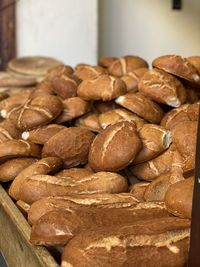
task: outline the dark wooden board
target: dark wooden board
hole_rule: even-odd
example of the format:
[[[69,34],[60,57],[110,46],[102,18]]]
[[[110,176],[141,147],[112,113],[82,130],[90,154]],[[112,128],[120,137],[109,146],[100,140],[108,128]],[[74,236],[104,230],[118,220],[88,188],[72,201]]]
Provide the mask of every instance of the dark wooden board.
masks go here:
[[[16,48],[15,27],[15,0],[0,0],[0,70],[5,69],[7,65],[8,61],[16,56]]]
[[[57,267],[59,266],[54,259],[47,250],[43,247],[35,246],[30,244],[29,240],[31,228],[21,213],[17,208],[4,189],[0,186],[0,248],[9,266],[10,267]]]

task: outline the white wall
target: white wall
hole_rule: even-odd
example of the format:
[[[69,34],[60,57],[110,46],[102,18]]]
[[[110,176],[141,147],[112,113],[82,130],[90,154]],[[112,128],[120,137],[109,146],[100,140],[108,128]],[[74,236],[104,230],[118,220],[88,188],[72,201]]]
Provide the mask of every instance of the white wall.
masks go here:
[[[96,63],[97,52],[98,48],[97,39],[98,35],[97,22],[97,0],[20,0],[17,4],[17,56],[32,55],[44,55],[54,57],[64,61],[67,64],[74,65],[80,62],[86,62],[92,64]]]
[[[111,55],[118,56],[126,54],[133,54],[142,56],[150,62],[156,57],[163,54],[180,54],[184,56],[193,55],[200,55],[200,0],[182,0],[183,4],[183,7],[181,11],[171,10],[172,0],[100,0],[100,34],[99,38],[100,44],[100,55]]]

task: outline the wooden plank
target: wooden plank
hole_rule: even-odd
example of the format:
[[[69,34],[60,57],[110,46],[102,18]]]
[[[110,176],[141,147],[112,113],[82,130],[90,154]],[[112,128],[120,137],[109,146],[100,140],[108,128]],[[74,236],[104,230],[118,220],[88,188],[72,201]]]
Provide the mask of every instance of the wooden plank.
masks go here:
[[[16,48],[15,27],[15,1],[13,0],[0,0],[0,70],[5,69],[7,65],[8,61],[16,56]]]
[[[55,261],[48,251],[43,247],[35,246],[30,244],[29,240],[31,228],[21,213],[17,208],[0,184],[0,248],[9,266],[10,267],[25,267],[29,266],[34,267],[57,267],[59,266]]]

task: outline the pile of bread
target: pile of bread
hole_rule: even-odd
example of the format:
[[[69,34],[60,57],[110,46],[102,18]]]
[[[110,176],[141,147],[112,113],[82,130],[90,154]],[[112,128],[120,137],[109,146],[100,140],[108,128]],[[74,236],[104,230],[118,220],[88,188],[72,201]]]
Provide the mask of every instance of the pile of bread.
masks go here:
[[[16,201],[16,205],[27,215],[28,222],[32,225],[30,240],[34,245],[63,246],[61,267],[165,267],[184,267],[187,261],[189,246],[190,225],[194,179],[195,151],[199,105],[200,73],[200,56],[184,58],[174,55],[157,57],[152,63],[151,70],[145,60],[136,56],[125,56],[120,58],[106,57],[100,58],[98,67],[80,63],[74,69],[69,66],[59,64],[47,71],[45,78],[33,88],[18,89],[14,94],[11,90],[1,92],[0,96],[6,93],[0,102],[0,109],[2,120],[0,124],[0,181],[10,183],[8,193]]]

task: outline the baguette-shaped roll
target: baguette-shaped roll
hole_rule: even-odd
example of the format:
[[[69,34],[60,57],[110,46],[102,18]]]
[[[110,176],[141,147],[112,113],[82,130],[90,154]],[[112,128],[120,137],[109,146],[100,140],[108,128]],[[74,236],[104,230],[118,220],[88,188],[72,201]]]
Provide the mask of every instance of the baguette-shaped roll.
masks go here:
[[[145,123],[145,121],[141,118],[135,114],[125,109],[121,108],[122,109],[115,109],[111,111],[106,112],[99,115],[99,121],[102,128],[105,129],[107,126],[112,125],[118,122],[122,121],[126,121],[133,122],[135,123],[138,130],[142,128],[142,127]]]
[[[129,110],[136,114],[142,118],[152,123],[158,124],[161,120],[163,115],[163,112],[161,108],[154,102],[140,93],[139,92],[137,93],[128,93],[124,95],[120,96],[116,99],[116,103]]]
[[[51,197],[43,198],[37,201],[32,204],[28,213],[28,220],[31,225],[35,224],[37,220],[45,214],[53,210],[63,209],[72,211],[76,209],[87,207],[108,208],[120,208],[124,207],[124,208],[136,205],[139,201],[130,193],[124,193],[112,194],[104,193],[102,194],[91,194],[75,195],[71,195],[56,197]]]
[[[72,120],[73,119],[81,116],[90,111],[90,104],[79,97],[72,97],[62,101],[63,105],[63,110],[61,114],[56,118],[55,122],[57,123],[61,123]]]
[[[30,141],[37,144],[41,144],[43,145],[45,143],[53,136],[57,133],[61,131],[62,129],[66,128],[65,126],[56,124],[49,124],[49,125],[41,127],[38,128],[31,131],[23,132],[22,135],[22,139]]]
[[[190,178],[185,179],[178,182],[170,186],[165,196],[165,203],[167,208],[169,212],[176,216],[178,216],[182,218],[191,218],[192,210],[193,188],[194,190],[194,177],[190,177]]]
[[[107,72],[107,70],[99,66],[94,66],[83,64],[84,65],[77,66],[75,71],[74,74],[76,76],[80,79],[84,81],[84,80],[93,79],[97,78],[98,77],[103,74],[106,74]]]
[[[77,127],[71,127],[62,130],[49,139],[44,145],[42,152],[42,156],[45,157],[52,156],[56,156],[61,158],[66,166],[69,167],[73,167],[82,164],[86,163],[88,159],[88,155],[90,146],[95,136],[92,132],[86,129]]]
[[[108,70],[110,74],[115,76],[120,77],[124,75],[129,72],[133,71],[140,68],[146,68],[148,67],[148,63],[143,59],[141,57],[135,56],[131,56],[127,55],[117,59],[109,66]]]
[[[62,110],[62,103],[58,97],[51,95],[44,95],[37,97],[33,98],[29,98],[23,105],[16,106],[14,107],[7,113],[6,118],[9,118],[18,129],[23,130],[31,130],[37,128],[37,127],[46,125],[56,118],[61,112]]]
[[[171,170],[173,159],[174,147],[171,146],[171,147],[167,149],[167,150],[157,157],[149,161],[136,165],[132,165],[131,164],[130,169],[133,175],[142,180],[151,181],[162,174],[163,174]]]
[[[163,103],[173,107],[178,107],[183,103],[185,102],[186,98],[186,91],[184,87],[180,81],[173,76],[169,74],[164,71],[157,69],[152,69],[145,73],[139,83],[139,91],[145,95],[146,96],[159,103]]]
[[[66,178],[47,175],[34,175],[29,177],[24,181],[23,186],[20,187],[19,194],[19,199],[20,199],[28,203],[32,203],[44,197],[53,196],[64,196],[70,194],[84,194],[89,193],[87,194],[102,193],[115,193],[126,192],[128,188],[127,180],[122,176],[116,173],[102,172],[98,172],[82,178],[80,179],[70,177]]]
[[[154,68],[155,67],[161,69],[167,72],[179,77],[191,82],[197,83],[200,82],[200,76],[196,68],[191,64],[190,64],[188,60],[178,55],[164,55],[153,60],[152,64]]]
[[[141,203],[136,205],[136,206],[124,208],[103,208],[103,209],[96,207],[82,207],[81,209],[67,210],[60,209],[51,211],[45,214],[33,225],[30,239],[33,244],[58,245],[62,245],[66,244],[69,240],[77,234],[87,229],[95,229],[105,227],[122,226],[131,224],[136,221],[141,221],[152,218],[156,217],[161,218],[165,217],[169,217],[169,213],[167,212],[164,203],[148,203]]]
[[[108,101],[126,93],[127,91],[125,83],[121,80],[112,76],[106,75],[101,75],[95,79],[87,80],[83,81],[79,86],[77,92],[78,96],[85,100],[99,100]]]
[[[156,218],[152,220],[146,220],[139,223],[132,222],[132,224],[122,227],[115,227],[108,229],[105,228],[93,231],[88,230],[81,233],[71,240],[65,248],[62,257],[62,267],[88,267],[92,266],[99,267],[111,267],[109,266],[122,267],[183,267],[187,262],[189,242],[189,224],[188,220],[183,220],[176,218]]]
[[[37,159],[33,158],[17,158],[9,160],[4,163],[0,165],[0,181],[3,182],[7,182],[12,180],[23,170],[30,165],[37,161]]]
[[[26,141],[18,139],[20,140],[18,140],[12,139],[14,140],[9,140],[2,143],[0,143],[0,162],[17,157],[34,157],[39,158],[41,154],[41,148],[37,145],[33,143]]]
[[[170,145],[172,141],[172,139],[171,132],[167,130],[163,127],[158,125],[152,124],[146,124],[139,130],[139,135],[142,141],[143,145],[142,149],[136,157],[133,163],[137,164],[153,159],[167,149]]]
[[[127,121],[122,121],[108,127],[97,135],[92,144],[90,149],[89,156],[89,163],[92,168],[96,171],[117,171],[124,168],[130,164],[135,158],[138,153],[142,147],[142,143],[138,134],[135,124]]]
[[[17,200],[19,200],[19,195],[20,187],[23,186],[25,180],[29,177],[33,175],[42,174],[46,174],[51,172],[55,172],[59,170],[62,166],[62,160],[56,157],[47,157],[49,158],[44,158],[34,163],[23,170],[22,170],[14,180],[11,185],[9,189],[9,195],[13,198]]]

